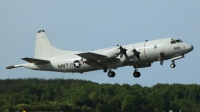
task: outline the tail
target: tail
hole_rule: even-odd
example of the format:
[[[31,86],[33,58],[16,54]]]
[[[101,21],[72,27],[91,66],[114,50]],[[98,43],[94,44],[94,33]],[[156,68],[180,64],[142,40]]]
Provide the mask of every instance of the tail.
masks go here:
[[[65,55],[72,54],[76,54],[81,52],[73,51],[66,51],[58,49],[52,45],[44,30],[41,30],[37,32],[36,39],[35,54],[35,58],[21,58],[24,60],[28,62],[29,62],[29,63],[9,66],[6,67],[6,69],[18,68],[19,67],[24,67],[33,69],[35,68],[31,68],[30,64],[28,64],[33,62],[34,66],[37,65],[41,65],[46,64],[50,62],[49,60],[52,58],[53,58]]]
[[[66,55],[70,53],[75,53],[72,51],[65,51],[58,49],[52,45],[52,44],[46,34],[44,30],[39,30],[37,33],[36,38],[35,53],[35,58],[38,59],[49,59],[63,55]]]

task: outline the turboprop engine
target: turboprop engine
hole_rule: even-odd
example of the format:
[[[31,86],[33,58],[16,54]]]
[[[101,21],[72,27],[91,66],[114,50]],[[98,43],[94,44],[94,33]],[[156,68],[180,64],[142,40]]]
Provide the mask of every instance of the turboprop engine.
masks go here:
[[[117,44],[117,47],[111,48],[106,51],[105,51],[104,55],[106,55],[108,59],[109,58],[115,58],[119,56],[119,54],[121,58],[124,54],[125,56],[128,60],[127,52],[126,54],[127,49],[122,47],[123,46],[118,46]]]
[[[126,62],[134,58],[137,58],[140,62],[140,52],[135,49],[135,47],[132,48],[134,49],[128,49],[128,50],[124,48],[126,50],[125,53],[124,53],[120,55],[120,59],[122,62]],[[124,55],[123,56],[123,54],[124,54]]]

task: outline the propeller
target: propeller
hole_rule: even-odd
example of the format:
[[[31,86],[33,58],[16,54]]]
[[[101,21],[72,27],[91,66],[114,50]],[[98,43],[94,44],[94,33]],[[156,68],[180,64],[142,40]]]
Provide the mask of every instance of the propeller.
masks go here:
[[[126,54],[127,49],[122,47],[120,44],[119,48],[120,50],[120,58],[124,57],[123,56],[124,54],[127,60],[129,59],[127,53]]]
[[[140,52],[135,49],[135,46],[133,50],[132,53],[133,51],[133,56],[137,57],[138,60],[140,60]]]

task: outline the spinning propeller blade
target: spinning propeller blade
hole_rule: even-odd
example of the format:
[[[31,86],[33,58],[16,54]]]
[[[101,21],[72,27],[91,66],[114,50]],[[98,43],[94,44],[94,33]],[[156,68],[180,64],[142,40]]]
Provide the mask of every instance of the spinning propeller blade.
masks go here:
[[[137,57],[138,60],[140,60],[140,52],[135,49],[135,46],[133,46],[134,48],[132,52],[133,52],[133,56]]]
[[[119,48],[120,50],[120,58],[124,57],[123,56],[124,54],[127,60],[129,59],[127,53],[126,54],[127,49],[122,47],[120,44]]]

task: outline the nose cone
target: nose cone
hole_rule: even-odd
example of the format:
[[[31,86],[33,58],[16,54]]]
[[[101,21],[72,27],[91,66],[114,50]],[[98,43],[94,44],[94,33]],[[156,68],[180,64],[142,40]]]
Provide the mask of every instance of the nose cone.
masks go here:
[[[186,44],[186,53],[188,53],[192,51],[194,49],[193,45],[189,44]]]
[[[194,49],[193,45],[190,44],[188,47],[189,51],[192,51]]]

